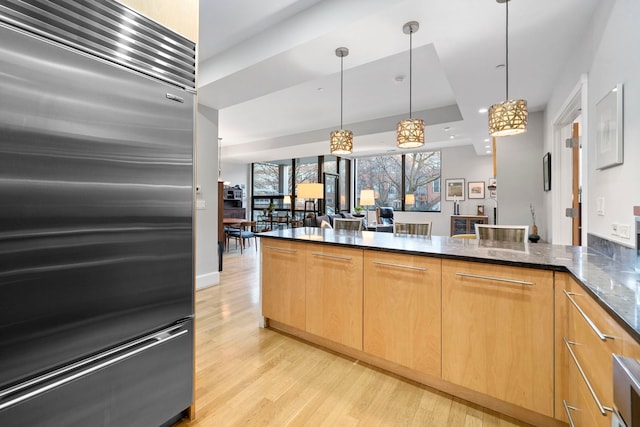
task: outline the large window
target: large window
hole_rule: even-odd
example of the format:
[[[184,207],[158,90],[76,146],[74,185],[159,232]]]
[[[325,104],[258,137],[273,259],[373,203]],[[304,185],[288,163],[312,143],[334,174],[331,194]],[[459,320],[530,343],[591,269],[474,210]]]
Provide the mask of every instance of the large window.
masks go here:
[[[397,210],[428,211],[440,211],[440,151],[433,152],[420,152],[403,155],[392,155],[362,158],[357,160],[356,185],[356,205],[360,205],[359,195],[362,189],[374,189],[376,207],[389,206]]]
[[[405,210],[420,211],[440,211],[440,182],[441,160],[439,151],[432,152],[422,152],[405,155]]]

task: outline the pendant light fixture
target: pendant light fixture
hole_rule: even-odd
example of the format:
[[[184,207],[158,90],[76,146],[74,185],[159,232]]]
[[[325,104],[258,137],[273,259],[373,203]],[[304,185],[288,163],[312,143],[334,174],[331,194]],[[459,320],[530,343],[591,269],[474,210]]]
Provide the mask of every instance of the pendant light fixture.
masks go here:
[[[410,21],[403,25],[403,32],[410,35],[410,47],[409,52],[410,56],[409,79],[409,119],[406,119],[399,122],[397,126],[397,147],[402,148],[416,148],[424,145],[424,121],[420,119],[416,119],[412,118],[412,37],[413,33],[417,32],[419,28],[419,23],[415,21]]]
[[[340,59],[341,66],[340,73],[340,129],[330,132],[330,153],[337,155],[344,155],[352,153],[353,145],[353,132],[351,131],[342,129],[343,123],[343,61],[344,57],[348,56],[349,52],[348,48],[344,47],[340,47],[336,49],[335,53]]]
[[[506,74],[506,94],[505,101],[491,106],[488,113],[490,135],[495,137],[502,136],[514,135],[526,132],[528,111],[527,110],[527,101],[522,99],[514,100],[509,100],[509,55],[508,32],[508,4],[510,0],[496,0],[498,3],[506,3],[506,46],[505,50],[506,56],[505,66]]]

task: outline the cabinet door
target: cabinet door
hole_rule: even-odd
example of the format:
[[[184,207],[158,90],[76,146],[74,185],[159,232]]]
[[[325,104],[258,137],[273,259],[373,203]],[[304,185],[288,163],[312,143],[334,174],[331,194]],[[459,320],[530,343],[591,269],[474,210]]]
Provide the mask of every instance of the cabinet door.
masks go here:
[[[373,355],[440,378],[441,372],[441,260],[428,257],[365,251],[364,260],[364,351]]]
[[[442,377],[446,380],[548,416],[553,416],[553,272],[547,271],[458,261],[444,260],[442,264],[442,323]]]
[[[302,330],[305,328],[305,259],[304,244],[285,240],[267,239],[261,239],[261,281],[262,315],[267,318],[275,320]]]
[[[306,248],[306,330],[311,333],[362,351],[362,306],[363,284],[363,250],[357,249],[315,244],[308,244]]]

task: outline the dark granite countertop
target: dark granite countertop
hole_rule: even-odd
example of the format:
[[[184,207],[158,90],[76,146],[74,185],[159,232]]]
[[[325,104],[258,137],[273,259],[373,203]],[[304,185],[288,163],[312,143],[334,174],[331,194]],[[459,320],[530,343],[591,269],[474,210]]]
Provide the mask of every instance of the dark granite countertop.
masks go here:
[[[606,310],[640,343],[640,273],[635,272],[634,268],[620,265],[614,260],[588,248],[540,243],[520,243],[485,241],[473,239],[461,239],[435,235],[430,238],[407,236],[395,236],[391,233],[339,231],[327,229],[304,227],[260,233],[258,237],[295,240],[365,249],[433,256],[445,258],[569,272],[594,298]]]

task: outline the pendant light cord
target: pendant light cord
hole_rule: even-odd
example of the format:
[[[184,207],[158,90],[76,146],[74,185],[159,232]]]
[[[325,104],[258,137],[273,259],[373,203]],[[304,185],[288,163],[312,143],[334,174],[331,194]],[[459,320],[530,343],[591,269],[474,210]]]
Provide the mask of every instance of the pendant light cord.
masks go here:
[[[506,69],[506,101],[510,100],[508,95],[509,91],[509,46],[508,37],[509,15],[509,10],[508,6],[509,0],[506,0],[506,33],[505,37],[506,43],[505,54],[506,52],[506,65],[505,63]]]
[[[341,77],[340,84],[340,128],[342,131],[343,127],[343,65],[344,55],[341,55],[341,74],[340,72]]]
[[[410,89],[409,100],[409,118],[412,119],[412,42],[413,28],[411,28],[410,31],[410,80],[409,84],[410,86],[409,91]]]

